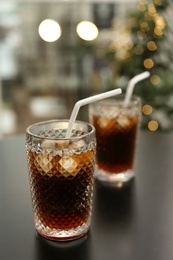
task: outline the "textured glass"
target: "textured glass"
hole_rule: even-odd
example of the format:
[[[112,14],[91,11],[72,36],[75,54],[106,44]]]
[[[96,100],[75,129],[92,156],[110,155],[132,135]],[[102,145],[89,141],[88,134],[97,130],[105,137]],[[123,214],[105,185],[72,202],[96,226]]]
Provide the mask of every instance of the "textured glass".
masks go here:
[[[134,175],[133,166],[134,168],[134,158],[136,145],[137,135],[138,130],[139,126],[141,110],[139,98],[134,98],[127,107],[124,107],[122,101],[117,101],[112,99],[91,104],[89,110],[90,120],[96,129],[97,145],[97,168],[96,175],[99,179],[104,180],[110,182],[116,182],[118,183],[127,181],[131,179]]]
[[[45,237],[52,239],[65,240],[76,238],[84,234],[88,231],[90,225],[92,204],[94,171],[95,167],[95,139],[89,137],[87,141],[83,138],[84,132],[77,130],[73,131],[72,135],[76,139],[64,140],[62,139],[58,140],[58,138],[64,138],[66,130],[60,129],[56,130],[50,129],[37,132],[37,138],[27,133],[26,138],[26,145],[31,193],[35,218],[35,223],[37,232]],[[42,138],[40,140],[38,136]]]

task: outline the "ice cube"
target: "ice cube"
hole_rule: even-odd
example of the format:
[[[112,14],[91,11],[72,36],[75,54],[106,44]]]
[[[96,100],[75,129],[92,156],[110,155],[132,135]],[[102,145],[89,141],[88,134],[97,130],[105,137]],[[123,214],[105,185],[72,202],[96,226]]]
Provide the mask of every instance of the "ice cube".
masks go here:
[[[110,121],[109,119],[105,118],[101,117],[103,118],[99,118],[98,123],[101,129],[102,128],[106,128],[108,125]]]
[[[44,140],[41,144],[41,148],[54,148],[55,146],[55,141],[53,140]]]
[[[84,147],[86,145],[85,141],[81,139],[81,140],[74,142],[72,142],[68,140],[44,140],[41,144],[41,148],[49,149],[52,148],[52,149],[55,148],[63,149],[72,148],[77,148]]]
[[[64,148],[68,148],[69,146],[69,141],[67,140],[57,140],[59,141],[55,142],[55,148],[64,149]]]
[[[68,147],[69,143],[69,141],[65,140],[44,140],[41,145],[41,148],[49,148],[47,149],[54,148],[61,148],[59,149],[63,148],[61,149]]]
[[[120,127],[124,128],[129,127],[130,123],[130,122],[129,118],[125,117],[119,117],[118,119],[117,117],[117,122]]]
[[[114,107],[108,107],[110,108],[105,111],[106,113],[106,117],[112,119],[112,118],[116,118],[119,114],[120,112],[120,108],[118,107],[112,106]]]
[[[49,155],[46,156],[42,154],[38,154],[36,158],[35,159],[35,165],[42,175],[44,175],[48,173],[52,169],[53,165],[52,160],[53,162],[53,156]]]
[[[73,147],[76,148],[84,147],[86,144],[84,140],[82,139],[78,141],[73,144]]]
[[[78,172],[79,168],[76,166],[78,166],[75,160],[74,160],[69,156],[63,156],[59,162],[59,166],[58,170],[60,171],[63,176],[67,178],[70,175],[75,176]]]

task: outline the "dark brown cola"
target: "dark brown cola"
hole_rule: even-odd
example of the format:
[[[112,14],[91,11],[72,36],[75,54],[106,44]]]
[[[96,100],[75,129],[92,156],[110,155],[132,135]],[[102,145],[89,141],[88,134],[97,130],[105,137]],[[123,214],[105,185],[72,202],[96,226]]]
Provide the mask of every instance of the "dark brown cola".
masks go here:
[[[94,151],[92,150],[77,155],[65,156],[62,157],[58,155],[54,156],[34,153],[30,151],[28,154],[28,162],[30,170],[30,182],[32,199],[34,211],[37,220],[42,227],[42,228],[61,229],[65,230],[75,228],[76,228],[89,220],[92,200],[93,178],[93,160],[94,156],[93,155]]]
[[[92,115],[91,120],[96,129],[97,145],[97,151],[96,155],[98,168],[110,173],[116,173],[125,172],[128,170],[133,168],[134,156],[135,145],[138,126],[138,117],[136,116],[122,119],[110,118],[106,118],[98,116]]]

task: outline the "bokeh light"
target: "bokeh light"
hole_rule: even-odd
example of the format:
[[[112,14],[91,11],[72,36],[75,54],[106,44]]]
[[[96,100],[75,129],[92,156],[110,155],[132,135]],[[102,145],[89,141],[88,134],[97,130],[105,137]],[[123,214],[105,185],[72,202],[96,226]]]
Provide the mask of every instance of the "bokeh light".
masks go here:
[[[161,79],[160,78],[159,76],[154,74],[154,76],[153,74],[150,78],[150,82],[154,85],[156,85],[160,84]]]
[[[146,115],[150,115],[152,113],[153,109],[151,105],[146,104],[146,106],[145,104],[142,108],[142,112]]]
[[[146,32],[149,31],[149,27],[147,22],[142,22],[140,25],[140,27],[142,32]]]
[[[148,50],[153,51],[155,51],[157,48],[157,46],[155,42],[153,41],[149,41],[147,44],[147,46]]]
[[[148,7],[148,13],[152,16],[156,14],[156,10],[154,4],[150,4]]]
[[[137,4],[137,8],[139,11],[144,12],[146,10],[145,3],[141,1],[142,2],[138,2]]]
[[[51,19],[47,19],[45,20],[40,23],[38,31],[40,36],[44,41],[49,42],[53,42],[59,39],[61,35],[62,32],[61,29],[60,25],[55,21]]]
[[[151,69],[154,65],[154,63],[152,59],[148,58],[149,59],[145,59],[144,62],[144,67],[148,69]]]
[[[137,45],[133,48],[133,52],[137,55],[141,55],[144,51],[144,50],[143,46],[139,45]]]
[[[82,38],[83,40],[90,41],[91,41],[97,38],[99,33],[97,26],[93,23],[88,21],[83,21],[78,24],[76,29],[77,33],[81,39]]]
[[[153,120],[152,120],[148,123],[148,127],[150,131],[156,131],[158,129],[159,125],[157,121]]]
[[[154,34],[158,37],[161,37],[163,34],[162,28],[160,26],[156,26],[154,30]]]

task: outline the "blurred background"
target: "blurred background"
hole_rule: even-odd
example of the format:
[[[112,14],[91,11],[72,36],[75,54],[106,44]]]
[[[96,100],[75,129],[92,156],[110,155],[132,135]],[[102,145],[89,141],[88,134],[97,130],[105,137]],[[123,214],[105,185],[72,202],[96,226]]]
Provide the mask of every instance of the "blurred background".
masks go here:
[[[125,91],[130,78],[146,70],[151,72],[151,77],[137,85],[134,92],[142,98],[142,129],[149,131],[158,131],[167,132],[173,130],[173,50],[172,46],[173,40],[173,4],[171,0],[99,0],[95,1],[87,0],[80,1],[64,0],[51,1],[47,0],[31,1],[23,0],[0,0],[0,138],[23,133],[28,125],[38,121],[56,118],[69,118],[73,107],[76,101],[83,98],[119,87]],[[82,107],[79,112],[78,119],[87,120],[87,107]]]

